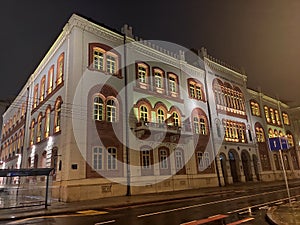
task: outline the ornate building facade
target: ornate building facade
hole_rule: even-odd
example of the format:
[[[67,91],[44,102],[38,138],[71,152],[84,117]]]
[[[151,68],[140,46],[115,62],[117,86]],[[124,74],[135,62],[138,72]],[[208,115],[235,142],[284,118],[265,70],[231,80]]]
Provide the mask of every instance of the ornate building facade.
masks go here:
[[[281,166],[278,154],[270,151],[267,143],[268,137],[287,136],[291,148],[283,153],[284,164],[287,169],[289,178],[300,178],[298,146],[299,124],[294,125],[289,117],[291,109],[283,103],[258,92],[248,89],[246,85],[247,77],[244,72],[232,68],[210,57],[205,49],[200,50],[196,65],[185,58],[185,52],[181,50],[176,55],[152,42],[141,40],[133,36],[131,27],[124,26],[122,33],[96,24],[74,14],[65,26],[61,34],[28,80],[19,94],[3,115],[0,166],[7,169],[30,168],[54,168],[52,176],[52,196],[63,201],[74,201],[129,194],[136,194],[180,190],[229,184],[236,182],[259,182],[283,179]],[[44,180],[34,179],[21,180],[17,179],[1,179],[2,185],[43,185]]]

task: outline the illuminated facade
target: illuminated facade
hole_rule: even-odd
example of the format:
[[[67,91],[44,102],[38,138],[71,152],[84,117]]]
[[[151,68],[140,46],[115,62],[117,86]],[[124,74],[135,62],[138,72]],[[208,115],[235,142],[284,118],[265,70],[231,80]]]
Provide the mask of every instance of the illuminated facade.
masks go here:
[[[297,151],[294,128],[289,117],[289,106],[257,92],[247,89],[245,74],[213,60],[207,53],[205,49],[201,50],[200,66],[194,66],[186,61],[183,50],[176,55],[152,43],[145,41],[136,42],[130,27],[124,26],[122,33],[102,27],[76,15],[73,15],[54,44],[29,79],[15,100],[3,115],[3,121],[0,164],[3,168],[38,168],[53,167],[52,196],[63,201],[74,201],[121,195],[146,193],[178,190],[230,184],[234,182],[265,181],[282,179],[278,154],[268,151],[267,140],[269,136],[287,136],[291,147],[284,155],[284,161],[290,178],[300,177]],[[43,180],[32,179],[20,182],[25,185],[32,184],[43,184]],[[14,185],[21,181],[4,179],[1,184]]]

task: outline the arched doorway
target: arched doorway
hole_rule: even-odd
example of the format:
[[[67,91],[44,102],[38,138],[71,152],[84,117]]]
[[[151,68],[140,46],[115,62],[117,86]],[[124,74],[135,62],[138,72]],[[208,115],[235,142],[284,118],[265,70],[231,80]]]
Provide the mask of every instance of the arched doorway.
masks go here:
[[[240,180],[239,181],[238,170],[239,169],[238,162],[238,157],[237,153],[234,150],[230,150],[228,154],[230,165],[231,175],[234,183],[235,182],[239,182]]]
[[[260,180],[259,176],[258,161],[258,157],[255,155],[252,156],[253,161],[254,169],[256,177],[258,181]]]
[[[243,150],[241,154],[243,169],[244,173],[246,182],[248,181],[252,181],[253,179],[251,169],[251,161],[250,156],[248,152],[244,150],[244,152]]]
[[[220,160],[221,168],[224,180],[225,185],[229,184],[228,183],[228,177],[227,170],[226,159],[226,155],[223,153],[221,153],[220,156]]]

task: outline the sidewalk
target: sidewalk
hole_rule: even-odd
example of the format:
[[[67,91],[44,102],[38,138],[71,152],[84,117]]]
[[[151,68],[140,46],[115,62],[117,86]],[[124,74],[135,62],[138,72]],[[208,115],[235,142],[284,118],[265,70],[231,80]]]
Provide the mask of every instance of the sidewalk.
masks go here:
[[[213,195],[221,193],[226,193],[234,191],[239,191],[241,190],[245,192],[255,189],[258,187],[269,187],[273,186],[284,185],[284,182],[278,181],[276,182],[272,182],[246,183],[230,185],[225,187],[215,187],[195,189],[189,190],[168,192],[148,194],[128,196],[110,197],[94,200],[75,202],[68,203],[58,202],[54,202],[46,209],[42,206],[34,207],[30,207],[7,209],[0,209],[0,221],[3,220],[22,219],[24,218],[58,214],[75,212],[80,210],[97,209],[102,209],[114,207],[122,207],[145,204],[150,203],[171,201],[188,198],[192,198],[196,197]],[[299,180],[292,180],[291,182],[299,182]],[[273,214],[274,216],[276,213],[276,209]],[[295,223],[287,223],[290,224],[297,224]]]
[[[288,204],[277,206],[272,207],[268,209],[267,216],[270,222],[274,223],[272,224],[283,225],[300,225],[300,202],[294,202],[290,205]]]

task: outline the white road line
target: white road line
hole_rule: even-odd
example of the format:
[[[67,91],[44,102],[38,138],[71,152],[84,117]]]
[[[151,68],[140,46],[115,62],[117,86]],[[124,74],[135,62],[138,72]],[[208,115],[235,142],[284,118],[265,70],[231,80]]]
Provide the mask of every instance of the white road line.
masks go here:
[[[286,191],[284,190],[275,190],[277,191],[266,192],[262,193],[243,196],[227,199],[220,200],[204,203],[193,205],[182,207],[166,210],[155,212],[140,215],[136,216],[139,218],[151,216],[167,213],[184,210],[194,208],[200,207],[208,205],[211,205],[224,202],[237,200],[247,198],[255,197],[257,196],[270,194],[280,192]]]
[[[95,224],[93,225],[99,225],[111,223],[117,222],[115,220],[111,220],[109,221],[100,222]]]
[[[250,208],[254,208],[261,207],[271,204],[281,202],[285,200],[288,200],[288,198],[281,198],[283,199],[278,199],[276,200],[263,203],[250,206],[246,207],[231,211],[227,212],[227,214],[231,214],[246,210],[248,210]],[[300,195],[296,195],[294,196],[290,196],[293,197],[299,197]]]

